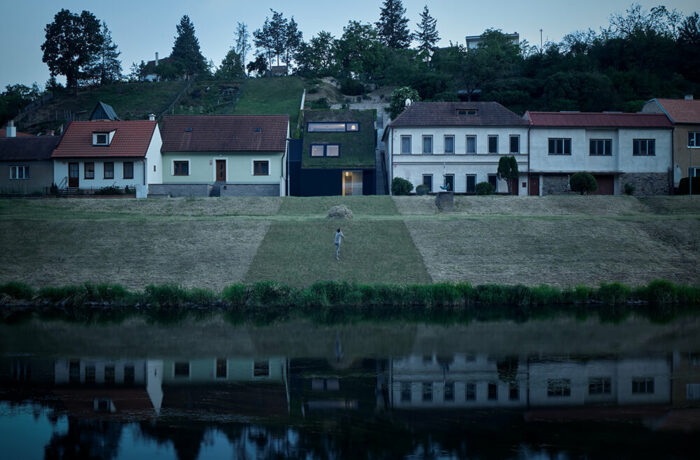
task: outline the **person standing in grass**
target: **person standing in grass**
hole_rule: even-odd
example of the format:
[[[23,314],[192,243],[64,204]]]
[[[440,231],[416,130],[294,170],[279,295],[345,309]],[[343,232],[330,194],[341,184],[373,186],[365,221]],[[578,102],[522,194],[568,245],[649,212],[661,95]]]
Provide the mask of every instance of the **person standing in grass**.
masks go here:
[[[344,235],[339,227],[336,233],[334,236],[334,243],[336,248],[335,251],[335,256],[336,260],[339,260],[339,252],[342,239]]]

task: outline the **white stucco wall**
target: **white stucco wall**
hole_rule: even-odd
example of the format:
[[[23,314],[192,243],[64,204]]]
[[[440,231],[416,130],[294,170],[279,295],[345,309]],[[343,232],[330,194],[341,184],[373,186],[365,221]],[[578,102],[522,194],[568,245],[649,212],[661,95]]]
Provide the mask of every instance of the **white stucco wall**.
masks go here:
[[[147,184],[162,184],[163,171],[162,170],[162,158],[161,154],[162,140],[159,130],[158,125],[156,126],[146,154],[146,172]]]
[[[144,174],[145,164],[143,159],[92,159],[89,158],[85,159],[74,160],[66,159],[54,159],[54,182],[58,185],[68,186],[68,164],[75,162],[79,163],[79,189],[97,189],[112,186],[123,187],[128,186],[133,187],[137,185],[145,184],[145,179]],[[133,179],[123,179],[123,162],[130,161],[134,163],[134,175]],[[95,170],[94,179],[85,179],[84,168],[84,162],[94,162],[95,166]],[[114,179],[104,179],[104,162],[114,162]]]

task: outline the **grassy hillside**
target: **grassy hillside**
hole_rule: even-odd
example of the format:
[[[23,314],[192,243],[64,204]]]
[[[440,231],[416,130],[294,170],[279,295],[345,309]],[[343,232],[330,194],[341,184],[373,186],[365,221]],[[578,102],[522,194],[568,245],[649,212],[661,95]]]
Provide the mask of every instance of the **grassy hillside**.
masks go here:
[[[431,197],[381,197],[135,199],[0,199],[0,247],[0,282],[23,281],[36,287],[86,282],[117,282],[131,288],[142,288],[148,284],[172,282],[186,286],[219,289],[234,282],[276,280],[300,287],[323,279],[405,283],[448,280],[484,283],[573,285],[617,281],[635,286],[656,279],[699,285],[700,279],[700,200],[683,197],[592,197],[570,196],[532,197],[456,197],[456,213],[437,213]],[[353,219],[340,221],[325,218],[329,207],[342,203],[353,211]],[[340,225],[347,237],[342,246],[340,263],[334,260],[333,231]]]
[[[266,78],[251,79],[247,80],[233,112],[235,114],[288,114],[290,118],[290,127],[294,133],[299,114],[302,94],[304,89],[304,81],[299,77],[288,77]]]

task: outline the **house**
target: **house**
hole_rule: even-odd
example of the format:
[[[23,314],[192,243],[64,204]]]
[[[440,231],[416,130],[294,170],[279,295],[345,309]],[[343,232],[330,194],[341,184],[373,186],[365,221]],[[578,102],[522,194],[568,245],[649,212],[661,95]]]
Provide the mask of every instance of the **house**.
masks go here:
[[[161,126],[163,139],[162,154],[163,169],[155,180],[149,182],[149,193],[153,195],[184,196],[286,196],[287,160],[287,140],[289,136],[289,115],[222,115],[218,116],[165,116]]]
[[[91,114],[89,120],[107,120],[116,121],[121,119],[117,115],[115,110],[109,105],[103,102],[99,101],[96,105]]]
[[[21,137],[0,137],[0,194],[18,194],[22,195],[47,192],[53,181],[53,164],[51,156],[61,138],[52,136],[23,136]]]
[[[290,171],[293,171],[291,180],[292,194],[299,196],[372,195],[376,194],[376,164],[375,160],[376,140],[376,133],[374,125],[374,110],[306,110],[304,114],[302,149],[298,154],[290,158]]]
[[[441,186],[456,193],[475,194],[477,183],[489,181],[498,193],[527,194],[528,150],[528,121],[495,102],[416,102],[407,107],[386,129],[383,137],[387,150],[387,166],[390,182],[396,177],[407,179],[416,187],[422,184],[428,187],[429,192],[438,192]],[[515,156],[521,180],[510,184],[496,177],[500,158],[508,155]]]
[[[475,35],[473,36],[466,36],[465,38],[466,46],[467,50],[472,50],[478,48],[482,39],[482,35]],[[519,34],[517,33],[504,34],[505,38],[514,45],[518,46],[520,42],[519,38]]]
[[[52,158],[54,162],[54,180],[60,189],[93,190],[113,186],[121,188],[127,187],[136,188],[137,197],[145,197],[147,184],[153,182],[161,173],[160,159],[161,137],[154,115],[148,120],[120,121],[105,120],[77,121],[69,124],[58,146],[53,153]]]
[[[569,179],[572,174],[583,171],[593,174],[598,184],[597,194],[622,194],[627,183],[633,186],[637,195],[669,194],[669,182],[671,163],[672,135],[672,125],[664,115],[654,114],[564,112],[528,112],[524,116],[530,123],[530,195],[544,195],[570,192]]]
[[[673,179],[674,187],[678,187],[681,178],[700,175],[700,100],[694,100],[692,96],[688,96],[684,99],[667,99],[657,98],[646,102],[642,109],[642,113],[661,113],[667,116],[674,127],[673,134]]]
[[[172,60],[171,57],[159,58],[159,54],[157,51],[155,54],[155,59],[150,61],[146,62],[141,72],[140,80],[152,82],[161,80],[161,77],[157,71],[157,66],[164,64],[170,64]]]

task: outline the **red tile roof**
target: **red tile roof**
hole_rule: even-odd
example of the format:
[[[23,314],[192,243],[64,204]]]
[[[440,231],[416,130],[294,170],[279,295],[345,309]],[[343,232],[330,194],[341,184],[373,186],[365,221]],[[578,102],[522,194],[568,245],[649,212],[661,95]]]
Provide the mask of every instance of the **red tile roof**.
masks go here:
[[[700,100],[668,99],[661,99],[657,98],[656,101],[669,116],[674,123],[700,123]]]
[[[161,133],[163,141],[161,152],[214,152],[237,151],[285,151],[289,119],[288,115],[222,115],[220,116],[165,116],[161,126]]]
[[[548,127],[575,127],[598,128],[672,128],[671,124],[665,115],[661,114],[619,113],[581,112],[533,112],[527,111],[524,117],[530,120],[531,126]]]
[[[7,132],[6,128],[0,128],[0,138],[4,138],[7,137]],[[24,137],[31,136],[33,135],[29,134],[17,131],[16,133],[16,137]]]
[[[56,158],[101,157],[145,157],[148,148],[156,126],[156,122],[146,120],[124,121],[96,120],[94,121],[77,121],[69,124],[58,146],[51,157]],[[93,146],[93,133],[102,133],[116,131],[109,146]]]

